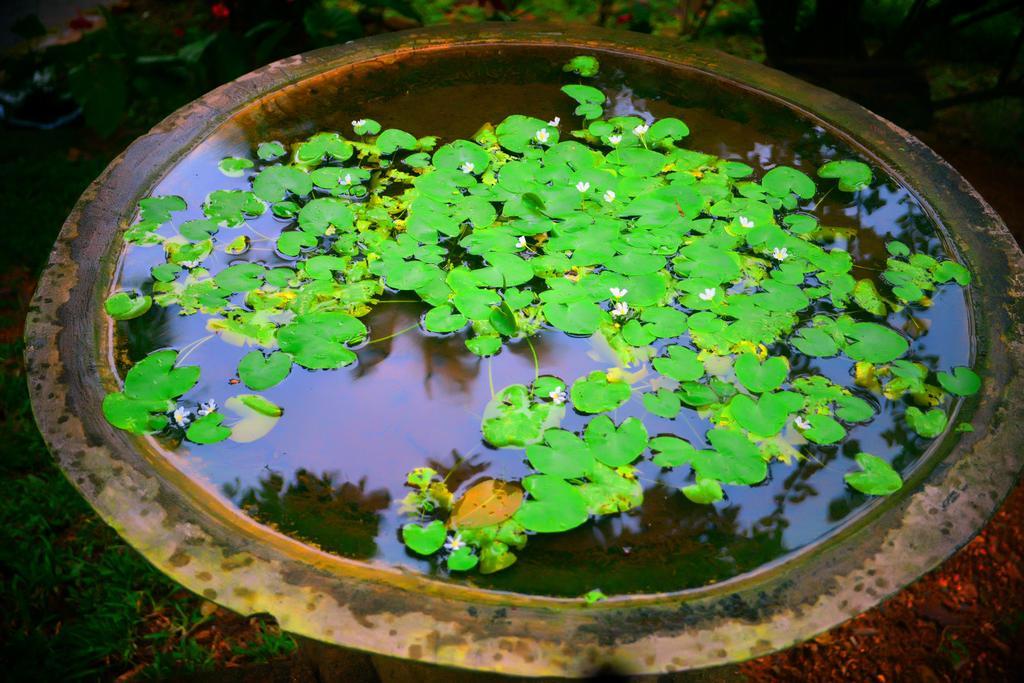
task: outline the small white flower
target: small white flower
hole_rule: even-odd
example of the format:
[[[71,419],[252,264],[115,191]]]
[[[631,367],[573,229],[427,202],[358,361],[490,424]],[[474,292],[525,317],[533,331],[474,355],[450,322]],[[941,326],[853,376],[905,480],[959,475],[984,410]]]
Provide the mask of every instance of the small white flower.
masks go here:
[[[196,412],[200,416],[205,416],[211,413],[216,411],[218,406],[215,400],[211,398],[207,401],[200,404],[200,405]]]
[[[345,174],[345,176],[339,179],[339,184],[343,186],[347,186],[352,184],[352,178],[351,174]]]
[[[622,135],[618,134],[614,134],[609,136],[608,140],[610,144],[614,146],[619,144],[622,139]]]
[[[550,135],[546,128],[542,128],[537,131],[534,136],[536,140],[542,144],[547,143],[549,139]]]
[[[808,430],[811,426],[810,422],[799,415],[795,420],[795,425],[801,430]]]
[[[604,201],[609,202],[609,203],[614,201],[616,197],[616,193],[612,190],[608,189],[603,196]]]
[[[738,220],[741,227],[745,229],[753,228],[754,222],[748,218],[744,216],[740,216]]]
[[[590,182],[581,181],[576,184],[576,188],[579,192],[583,193],[587,192],[590,188]]]
[[[469,174],[474,171],[475,165],[470,161],[466,161],[460,166],[460,170],[464,173]]]
[[[715,297],[716,291],[714,287],[703,289],[703,292],[699,293],[698,296],[701,300],[706,301],[711,301]]]
[[[636,136],[640,137],[646,134],[649,130],[649,126],[645,124],[638,124],[632,131]]]
[[[451,552],[454,552],[460,549],[466,545],[465,541],[462,539],[460,534],[457,533],[450,537],[449,537],[445,544],[445,549]]]
[[[516,247],[519,248],[524,248],[527,246],[526,237],[524,236],[520,236],[517,241],[516,243]]]
[[[190,261],[184,261],[179,263],[179,265],[185,268],[190,270],[195,268],[199,265],[200,261],[198,260],[194,260]]]
[[[558,388],[553,390],[548,394],[554,404],[559,405],[564,404],[567,399],[567,395],[564,388]]]
[[[548,122],[548,126],[549,125],[553,127],[558,127],[560,123],[560,117],[557,116]]]
[[[172,413],[172,418],[175,424],[180,427],[186,427],[191,420],[191,412],[182,406],[178,406]]]
[[[773,248],[772,255],[775,259],[781,262],[785,260],[788,256],[788,251],[786,247],[779,248]]]
[[[564,254],[566,257],[567,258],[572,258],[573,254],[573,252],[574,251],[568,250],[564,252]]]
[[[627,288],[622,288],[610,287],[609,290],[613,297],[617,299],[623,298],[628,292]]]
[[[358,119],[351,122],[354,129],[355,128],[361,127],[366,124],[366,120],[364,119]]]
[[[611,312],[613,316],[618,317],[623,317],[627,315],[629,311],[629,307],[627,303],[623,301],[619,301],[615,303],[615,304]]]

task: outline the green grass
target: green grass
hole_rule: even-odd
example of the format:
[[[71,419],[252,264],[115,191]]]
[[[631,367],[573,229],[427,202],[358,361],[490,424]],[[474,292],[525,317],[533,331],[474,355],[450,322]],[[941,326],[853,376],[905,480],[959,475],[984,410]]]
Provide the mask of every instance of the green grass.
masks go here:
[[[257,662],[288,655],[295,643],[270,624],[258,620],[251,627],[246,620],[211,611],[205,601],[186,592],[155,570],[97,517],[54,465],[33,423],[23,376],[20,371],[20,345],[0,348],[0,363],[7,369],[0,374],[0,429],[5,436],[0,447],[0,485],[5,494],[0,504],[0,656],[7,680],[88,680],[138,668],[139,675],[160,677],[175,673],[213,669],[225,657]],[[241,631],[240,637],[227,643],[221,654],[193,638],[201,627],[220,621]]]

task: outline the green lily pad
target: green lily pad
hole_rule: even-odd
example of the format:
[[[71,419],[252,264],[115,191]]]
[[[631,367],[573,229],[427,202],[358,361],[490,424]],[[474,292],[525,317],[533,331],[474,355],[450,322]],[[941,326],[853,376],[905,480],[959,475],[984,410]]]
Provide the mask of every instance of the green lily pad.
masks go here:
[[[130,398],[148,401],[157,401],[175,398],[189,391],[198,381],[201,369],[197,366],[175,367],[178,356],[177,352],[170,350],[154,352],[135,364],[126,374],[124,384],[124,393]]]
[[[810,428],[803,431],[803,436],[814,443],[825,445],[835,443],[842,439],[846,434],[845,428],[838,422],[827,415],[813,414],[806,419],[811,424]]]
[[[888,462],[876,456],[861,452],[854,458],[863,471],[844,474],[845,481],[856,490],[869,495],[889,495],[899,490],[903,483],[901,477],[891,466]]]
[[[687,499],[697,504],[709,504],[720,501],[725,497],[721,485],[717,480],[698,477],[696,483],[682,488],[681,490]]]
[[[437,552],[444,544],[447,534],[444,523],[439,520],[435,520],[426,525],[407,524],[402,527],[402,536],[404,544],[415,553],[426,556]]]
[[[668,356],[655,358],[653,362],[654,368],[660,373],[678,381],[690,381],[698,379],[704,375],[705,370],[695,351],[679,345],[672,345],[667,348]]]
[[[860,361],[867,361],[873,363],[885,363],[896,359],[905,354],[909,348],[909,342],[897,332],[891,329],[875,323],[854,323],[845,334],[854,341],[846,346],[845,351],[850,358]]]
[[[197,419],[189,425],[186,431],[186,439],[198,444],[207,444],[220,442],[230,437],[232,433],[232,429],[222,426],[225,416],[216,412],[212,412]]]
[[[296,363],[308,369],[331,369],[350,364],[356,360],[356,355],[345,345],[359,341],[365,337],[366,329],[362,322],[351,316],[336,312],[305,313],[278,330],[277,337],[281,350],[291,355]]]
[[[703,450],[695,452],[691,463],[698,476],[717,480],[723,483],[738,485],[750,485],[760,483],[767,475],[767,465],[758,448],[740,433],[725,429],[712,429],[706,435],[715,450]]]
[[[593,469],[594,459],[590,446],[573,433],[560,429],[549,429],[544,434],[545,444],[529,444],[526,449],[526,455],[531,465],[540,473],[564,479],[573,479],[587,476]]]
[[[152,307],[152,300],[150,296],[128,291],[119,291],[107,298],[104,303],[104,308],[109,315],[116,320],[130,320],[144,315]]]
[[[251,351],[243,357],[238,366],[238,374],[243,383],[252,390],[262,391],[277,385],[289,375],[293,364],[292,359],[287,353],[277,351],[267,355],[260,351]]]
[[[925,438],[934,438],[941,434],[945,429],[947,425],[947,415],[940,409],[933,409],[925,412],[916,407],[912,406],[906,409],[905,415],[907,422],[916,433]]]
[[[619,382],[611,382],[605,373],[600,371],[593,371],[585,378],[579,378],[573,384],[570,393],[574,407],[578,412],[593,414],[612,410],[620,406],[630,398],[631,390],[630,385]]]
[[[587,55],[579,55],[569,60],[563,67],[563,71],[571,73],[575,73],[583,77],[591,77],[596,76],[599,71],[599,61],[594,57]]]
[[[642,399],[645,409],[652,414],[668,419],[673,419],[678,416],[681,409],[681,400],[675,392],[662,388],[655,392],[643,394]]]
[[[853,192],[868,187],[872,179],[872,173],[870,167],[861,162],[853,160],[840,160],[827,162],[818,169],[818,176],[823,178],[838,179],[838,189],[848,192]]]
[[[221,160],[218,165],[218,169],[226,176],[231,177],[241,177],[246,169],[252,168],[254,165],[252,161],[246,158],[232,157],[228,157]]]
[[[589,517],[586,501],[578,488],[557,477],[545,475],[535,475],[523,478],[522,485],[530,495],[530,499],[525,501],[514,517],[517,522],[530,531],[545,533],[554,533],[567,531],[584,523]]]
[[[479,562],[479,558],[474,554],[472,548],[468,546],[463,546],[452,552],[447,558],[446,565],[449,571],[468,571],[476,567]]]
[[[267,202],[278,202],[284,199],[289,192],[300,197],[307,195],[312,191],[312,181],[308,173],[294,166],[279,165],[266,168],[257,175],[253,182],[253,192],[255,196]]]
[[[442,334],[454,332],[460,330],[468,324],[468,319],[463,315],[454,311],[450,305],[445,304],[441,306],[435,307],[429,310],[424,317],[424,327],[429,331]]]
[[[761,184],[767,192],[777,197],[784,197],[792,193],[804,199],[811,199],[817,190],[812,179],[799,170],[786,166],[777,166],[766,173],[762,179]]]
[[[752,354],[741,354],[737,359],[734,366],[737,377],[746,389],[755,393],[771,392],[777,389],[785,382],[789,372],[789,364],[786,358],[778,356],[768,357],[762,362]]]
[[[109,423],[117,428],[134,433],[142,434],[160,431],[168,424],[168,419],[165,413],[172,409],[173,403],[167,399],[142,399],[130,397],[123,393],[119,392],[105,395],[102,405],[102,412]]]
[[[764,437],[769,437],[779,433],[785,425],[791,414],[803,407],[804,399],[800,394],[792,392],[763,393],[757,400],[743,394],[735,395],[729,405],[732,416],[740,426],[752,433]]]
[[[565,410],[564,406],[547,403],[537,403],[532,400],[529,389],[525,385],[515,384],[506,387],[492,398],[484,410],[482,422],[482,433],[487,442],[498,448],[520,448],[541,441],[546,430],[557,426],[564,415]]]
[[[649,446],[653,454],[652,462],[660,467],[667,468],[672,468],[691,463],[696,455],[697,451],[687,440],[674,436],[660,436],[650,439]]]
[[[630,464],[644,452],[648,441],[648,433],[643,423],[636,418],[628,418],[617,427],[609,417],[601,415],[589,421],[585,431],[585,439],[594,458],[612,468]]]
[[[938,372],[938,379],[939,383],[946,391],[959,396],[967,396],[975,394],[981,387],[981,379],[974,371],[966,367],[958,367],[954,369],[952,374],[944,372]]]

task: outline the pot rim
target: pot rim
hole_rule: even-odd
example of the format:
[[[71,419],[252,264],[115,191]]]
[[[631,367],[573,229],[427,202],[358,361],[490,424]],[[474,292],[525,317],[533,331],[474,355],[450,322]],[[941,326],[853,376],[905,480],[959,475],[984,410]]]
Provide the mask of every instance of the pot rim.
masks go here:
[[[68,477],[101,516],[154,565],[190,590],[243,614],[270,612],[284,629],[303,636],[381,654],[453,666],[526,675],[585,675],[609,665],[634,674],[702,668],[747,659],[798,643],[868,609],[938,565],[978,532],[1013,486],[1022,466],[1020,447],[1024,442],[1024,358],[1019,333],[1024,316],[1024,257],[999,217],[955,170],[909,133],[848,100],[769,68],[697,46],[602,29],[563,28],[536,24],[480,24],[436,27],[373,37],[281,60],[243,76],[182,107],[128,147],[84,193],[65,224],[32,301],[26,331],[26,357],[33,410],[47,444]],[[432,579],[397,567],[333,556],[259,524],[190,479],[161,454],[155,439],[133,437],[108,426],[99,409],[104,391],[118,388],[111,360],[113,325],[105,316],[95,319],[115,274],[122,233],[135,214],[137,204],[170,168],[229,120],[331,73],[434,51],[495,46],[568,48],[658,62],[734,86],[781,104],[825,128],[877,162],[915,194],[938,225],[947,244],[975,275],[968,297],[975,333],[975,365],[986,379],[983,391],[959,405],[959,421],[971,421],[974,433],[953,433],[952,426],[922,454],[900,493],[872,503],[827,536],[760,567],[717,584],[668,593],[616,596],[591,606],[581,599],[512,594]]]

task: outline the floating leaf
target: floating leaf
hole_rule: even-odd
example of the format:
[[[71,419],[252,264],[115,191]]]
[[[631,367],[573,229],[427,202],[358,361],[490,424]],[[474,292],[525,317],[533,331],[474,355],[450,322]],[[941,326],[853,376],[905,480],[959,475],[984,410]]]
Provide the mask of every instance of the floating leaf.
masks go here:
[[[632,393],[629,384],[609,381],[605,373],[598,371],[593,371],[585,378],[577,379],[573,384],[570,393],[575,409],[582,413],[598,413],[613,410],[627,401]]]
[[[494,479],[487,479],[471,487],[453,504],[449,525],[457,529],[473,529],[498,524],[512,517],[522,504],[524,494],[522,488],[517,484]]]
[[[534,403],[531,398],[529,389],[524,385],[514,384],[507,387],[494,396],[485,408],[482,423],[483,436],[490,444],[498,448],[513,447],[521,448],[542,440],[545,430],[558,425],[565,411],[564,406],[547,403]]]
[[[277,337],[282,351],[290,354],[299,365],[311,369],[331,369],[350,364],[356,360],[356,355],[345,345],[361,340],[366,334],[366,328],[359,320],[343,313],[334,312],[305,313],[278,330]]]
[[[788,376],[789,370],[789,364],[786,358],[778,356],[768,357],[762,362],[752,354],[740,354],[735,363],[735,369],[737,377],[746,389],[752,392],[761,393],[773,391],[781,386]]]
[[[869,187],[872,177],[872,173],[870,167],[861,162],[853,160],[840,160],[827,162],[818,169],[818,175],[823,178],[838,179],[838,186],[840,190],[852,192]]]
[[[246,158],[228,157],[223,159],[219,162],[218,167],[222,174],[229,177],[241,177],[245,170],[254,166],[252,161]]]
[[[701,477],[697,477],[696,483],[691,485],[686,486],[681,489],[686,498],[695,503],[700,504],[710,504],[724,499],[724,493],[719,482],[715,480]]]
[[[869,495],[888,495],[897,491],[901,488],[903,483],[901,477],[891,466],[888,462],[876,456],[862,452],[855,457],[856,461],[863,471],[844,474],[845,481],[856,490]]]
[[[526,447],[526,455],[531,465],[540,473],[566,479],[586,477],[593,470],[594,458],[589,446],[575,434],[561,429],[549,429],[544,434],[545,445],[531,444]]]
[[[845,334],[855,341],[846,346],[845,351],[848,356],[855,360],[866,361],[874,363],[885,363],[900,357],[909,349],[909,343],[903,336],[891,329],[875,323],[854,323]]]
[[[415,553],[422,555],[430,555],[440,550],[444,544],[447,534],[444,523],[439,520],[435,520],[424,526],[417,524],[407,524],[402,527],[402,536],[404,544]]]
[[[451,306],[446,304],[441,306],[435,307],[429,310],[424,317],[424,327],[429,331],[442,334],[454,332],[460,330],[468,324],[468,319],[463,315],[454,311]]]
[[[686,440],[675,436],[658,436],[650,440],[649,446],[654,456],[651,460],[657,465],[664,468],[672,468],[691,463],[697,452],[695,448]]]
[[[654,393],[644,393],[642,399],[645,409],[649,412],[663,418],[674,419],[679,413],[681,409],[681,401],[679,397],[675,392],[663,388]]]
[[[285,147],[279,142],[273,141],[260,143],[257,148],[257,154],[258,158],[264,161],[269,161],[284,155],[286,151]]]
[[[266,390],[278,384],[289,375],[292,367],[292,358],[286,353],[279,351],[266,355],[260,351],[252,351],[243,357],[238,366],[238,374],[243,383],[251,389],[258,391]]]
[[[231,436],[232,430],[221,425],[226,417],[216,411],[200,417],[190,424],[186,431],[186,438],[190,441],[200,444],[208,444],[222,441]]]
[[[912,406],[906,409],[905,415],[907,422],[916,433],[925,438],[934,438],[941,434],[945,429],[947,425],[947,416],[941,409],[934,409],[924,412],[916,407]]]
[[[704,375],[704,367],[693,350],[677,345],[667,347],[668,356],[655,358],[653,362],[654,367],[660,373],[678,381],[690,381],[698,379]]]
[[[309,194],[312,189],[312,181],[308,173],[294,166],[277,165],[266,168],[257,175],[253,182],[253,192],[255,196],[267,202],[278,202],[284,199],[289,192],[300,197]]]
[[[694,455],[691,463],[698,476],[717,480],[727,484],[748,485],[760,483],[767,475],[767,465],[758,448],[740,433],[724,429],[712,429],[706,435],[715,450],[711,451],[705,450],[697,451]]]
[[[238,415],[240,420],[231,425],[231,440],[240,443],[250,443],[261,438],[271,431],[280,419],[281,409],[268,401],[266,405],[253,399],[254,394],[232,397],[225,401],[225,407]],[[276,409],[277,415],[272,414]]]
[[[630,464],[642,454],[647,445],[648,435],[644,424],[636,418],[628,418],[617,427],[609,417],[602,415],[592,419],[588,424],[585,431],[585,439],[594,458],[612,468]]]
[[[784,197],[792,193],[804,199],[812,198],[816,192],[816,188],[812,179],[799,170],[786,166],[777,166],[765,174],[761,181],[761,185],[771,194],[777,197]]]
[[[446,565],[449,571],[468,571],[477,566],[479,559],[473,552],[472,548],[468,546],[463,546],[452,552],[447,558]]]
[[[764,437],[774,436],[782,430],[791,414],[803,406],[804,400],[802,396],[793,392],[763,393],[757,400],[743,394],[736,395],[729,404],[730,412],[740,426],[752,433]]]
[[[569,60],[563,67],[563,71],[577,74],[584,77],[591,77],[596,76],[599,70],[599,63],[597,59],[588,55],[579,55]]]
[[[522,482],[523,486],[530,495],[513,518],[529,531],[548,533],[567,531],[584,523],[588,518],[587,504],[579,490],[562,479],[546,475],[535,475],[524,478]]]
[[[814,443],[825,445],[835,443],[842,439],[846,434],[846,430],[835,420],[827,415],[813,414],[806,419],[810,424],[810,428],[803,431],[803,436]]]
[[[944,372],[938,372],[938,379],[939,383],[946,391],[959,396],[967,396],[975,394],[981,387],[981,379],[974,371],[966,367],[958,367],[954,369],[952,374]]]
[[[107,298],[104,303],[104,308],[109,315],[116,320],[128,320],[140,317],[148,311],[152,304],[152,298],[147,295],[141,295],[137,292],[119,291]]]
[[[151,401],[171,399],[182,395],[192,388],[200,377],[200,368],[196,366],[175,367],[178,356],[177,352],[170,350],[154,352],[135,364],[126,374],[124,384],[124,393],[130,398]]]
[[[131,397],[119,392],[105,395],[102,405],[102,412],[110,424],[120,429],[141,434],[160,431],[168,424],[168,418],[164,414],[173,408],[173,403],[167,399],[140,399]]]

